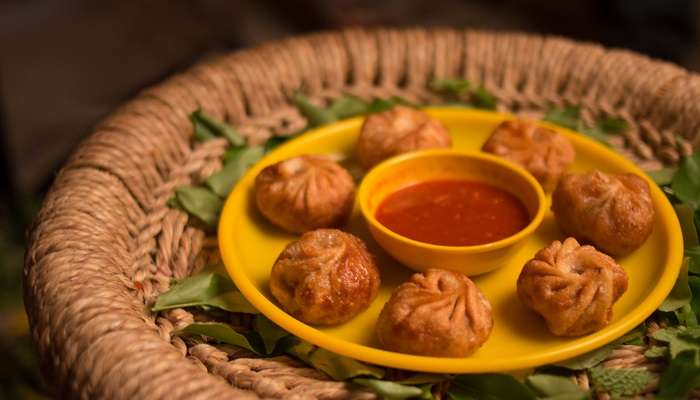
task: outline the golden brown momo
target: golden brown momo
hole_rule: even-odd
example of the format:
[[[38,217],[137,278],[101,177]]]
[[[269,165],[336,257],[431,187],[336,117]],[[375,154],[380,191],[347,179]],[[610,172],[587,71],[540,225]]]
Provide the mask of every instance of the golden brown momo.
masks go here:
[[[502,122],[492,133],[483,146],[482,150],[499,156],[521,165],[531,173],[541,184],[545,190],[550,191],[555,187],[559,179],[566,169],[575,160],[575,151],[573,146],[567,138],[555,131],[538,125],[534,121],[520,120]]]
[[[358,141],[358,156],[360,163],[366,170],[382,161],[393,156],[417,150],[432,148],[446,148],[451,146],[451,139],[449,133],[442,123],[420,110],[403,106],[397,106],[389,110],[369,115],[364,121]]]
[[[301,233],[314,229],[340,226],[346,219],[351,211],[354,201],[355,184],[349,173],[337,163],[323,155],[303,155],[282,161],[264,168],[255,179],[255,198],[259,210],[270,222],[292,233]]]
[[[373,257],[359,238],[336,229],[320,229],[305,233],[300,239],[289,244],[279,256],[272,268],[269,285],[272,294],[287,312],[300,320],[310,324],[329,325],[345,322],[367,308],[377,294],[380,283],[380,275]]]
[[[552,196],[552,209],[560,229],[567,235],[575,237],[579,240],[589,242],[604,252],[613,256],[625,255],[641,246],[651,234],[655,218],[655,213],[650,194],[649,186],[644,179],[631,173],[621,174],[606,174],[599,171],[593,171],[589,173],[564,175]]]
[[[563,243],[555,241],[538,252],[533,259],[526,263],[517,281],[518,296],[525,305],[543,317],[550,332],[559,336],[576,336],[583,335],[599,330],[608,324],[612,317],[612,306],[627,289],[627,274],[612,258],[588,245],[582,246],[573,238],[567,238]]]
[[[376,333],[380,343],[387,349],[398,352],[429,356],[464,357],[480,347],[488,338],[493,326],[490,302],[467,276],[457,272],[435,269],[430,269],[422,273],[414,274],[411,278],[396,289],[382,310],[376,325]]]

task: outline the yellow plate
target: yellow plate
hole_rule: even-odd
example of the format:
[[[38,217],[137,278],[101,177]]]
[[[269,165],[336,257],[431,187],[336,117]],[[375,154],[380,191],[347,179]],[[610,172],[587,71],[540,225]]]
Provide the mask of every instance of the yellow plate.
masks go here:
[[[473,279],[493,305],[494,328],[489,340],[477,351],[467,358],[446,358],[417,356],[381,350],[374,335],[375,320],[394,287],[408,278],[413,272],[389,258],[372,240],[357,206],[344,229],[364,239],[377,258],[381,270],[382,284],[378,296],[366,311],[341,326],[319,328],[302,323],[283,311],[274,300],[268,288],[269,273],[277,256],[289,242],[298,238],[272,226],[257,211],[252,195],[254,179],[263,167],[293,156],[310,153],[353,155],[362,118],[355,118],[317,129],[287,143],[267,155],[244,176],[226,200],[219,226],[219,242],[224,263],[231,277],[246,298],[265,315],[287,331],[314,344],[342,355],[383,366],[429,372],[453,373],[514,371],[568,359],[606,344],[628,332],[650,315],[665,298],[672,288],[679,272],[683,253],[682,236],[675,212],[663,193],[652,181],[648,180],[657,217],[652,235],[640,249],[618,260],[629,275],[629,289],[614,306],[614,317],[609,326],[595,333],[580,338],[558,338],[548,332],[543,321],[520,302],[516,294],[516,280],[522,266],[538,250],[553,240],[562,238],[550,211],[540,227],[526,242],[506,266]],[[454,149],[479,149],[492,130],[502,121],[514,117],[504,114],[463,109],[428,109],[429,113],[443,122],[451,133]],[[571,170],[584,171],[596,168],[608,172],[633,172],[646,177],[639,168],[613,151],[583,136],[561,128],[549,125],[570,138],[578,154]]]

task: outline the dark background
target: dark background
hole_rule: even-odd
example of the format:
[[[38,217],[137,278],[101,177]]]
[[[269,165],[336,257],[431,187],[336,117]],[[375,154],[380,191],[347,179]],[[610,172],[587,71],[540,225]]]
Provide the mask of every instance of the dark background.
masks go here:
[[[238,1],[211,0],[199,1],[172,0],[134,1],[100,0],[1,0],[0,5],[0,398],[37,398],[47,393],[37,374],[21,303],[21,269],[25,231],[56,171],[74,148],[100,118],[143,88],[154,83],[212,53],[252,46],[264,41],[308,32],[354,26],[448,26],[522,31],[561,35],[634,50],[680,64],[691,70],[700,70],[700,7],[696,0],[602,0],[561,1],[543,0],[434,0],[430,1],[398,0],[372,1],[368,0]]]

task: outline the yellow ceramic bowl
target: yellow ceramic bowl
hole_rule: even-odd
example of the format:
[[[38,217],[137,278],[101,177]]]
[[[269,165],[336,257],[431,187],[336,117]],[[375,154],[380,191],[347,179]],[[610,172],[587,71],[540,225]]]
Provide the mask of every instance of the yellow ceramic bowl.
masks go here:
[[[410,153],[391,158],[372,169],[364,178],[358,191],[358,199],[361,211],[367,222],[370,233],[383,249],[402,264],[419,271],[431,268],[451,269],[470,275],[478,275],[501,267],[516,253],[525,238],[534,232],[541,223],[546,210],[546,199],[540,184],[523,168],[494,156],[476,151],[436,149]],[[437,179],[455,179],[476,181],[491,184],[516,196],[528,210],[530,222],[525,228],[513,235],[500,240],[480,245],[468,246],[453,246],[437,245],[413,240],[392,231],[380,223],[375,216],[378,207],[387,196],[399,190],[417,183]]]

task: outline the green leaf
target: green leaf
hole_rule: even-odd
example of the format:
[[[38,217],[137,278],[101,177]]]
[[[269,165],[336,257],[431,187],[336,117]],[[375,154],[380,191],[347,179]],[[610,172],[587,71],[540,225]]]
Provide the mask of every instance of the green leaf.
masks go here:
[[[601,119],[596,124],[597,128],[607,134],[618,134],[622,133],[628,129],[628,125],[626,121],[620,118],[612,117],[608,116]]]
[[[503,374],[475,374],[473,375],[459,375],[453,381],[448,391],[448,395],[455,400],[505,400],[509,399],[530,400],[535,400],[536,398],[533,392],[527,387],[512,376]]]
[[[685,248],[691,248],[700,245],[698,239],[698,235],[695,222],[695,212],[692,206],[688,204],[676,204],[674,208],[678,217],[682,232]]]
[[[580,107],[574,106],[567,106],[562,108],[553,108],[549,109],[543,118],[544,121],[550,122],[572,130],[578,130],[580,122]]]
[[[398,104],[389,100],[381,99],[374,99],[368,107],[368,113],[374,113],[386,111],[393,108]]]
[[[573,370],[583,370],[591,368],[599,364],[609,356],[618,345],[618,343],[612,343],[602,347],[571,359],[553,364],[553,365]]]
[[[183,186],[176,189],[177,202],[183,210],[210,226],[216,226],[219,214],[223,205],[223,202],[220,197],[210,190],[203,187]]]
[[[418,104],[414,103],[399,96],[392,96],[387,100],[397,105],[401,105],[414,108],[418,108],[421,106]]]
[[[264,149],[265,155],[290,139],[290,137],[272,136],[274,137],[270,137],[265,143],[264,145]]]
[[[589,398],[589,394],[569,379],[561,376],[545,374],[537,374],[526,377],[526,385],[532,389],[539,398],[545,398],[550,399],[556,397],[566,398],[571,400],[578,399],[584,400]]]
[[[674,176],[671,185],[671,187],[676,197],[685,203],[690,204],[693,208],[697,208],[700,201],[700,152],[699,152],[685,158],[682,162],[677,172]]]
[[[251,305],[245,297],[237,290],[233,290],[211,298],[206,301],[206,304],[201,304],[204,306],[214,307],[220,309],[230,312],[254,314],[259,314],[259,311]]]
[[[697,317],[692,308],[690,304],[685,304],[680,308],[673,311],[678,320],[680,324],[689,327],[698,327],[698,322]]]
[[[258,354],[265,354],[262,351],[262,345],[259,341],[259,337],[253,331],[246,335],[237,332],[228,324],[216,322],[197,322],[189,325],[180,331],[174,333],[177,335],[201,335],[209,337],[226,344],[230,344],[250,350]]]
[[[608,141],[606,132],[596,126],[596,127],[589,128],[585,127],[581,124],[577,130],[582,133],[591,138],[607,146],[611,146]]]
[[[400,384],[395,382],[378,380],[379,379],[355,378],[351,382],[370,388],[383,399],[406,399],[423,395],[423,390],[417,387]]]
[[[698,327],[690,327],[686,328],[682,327],[678,327],[683,331],[679,334],[688,338],[696,339],[700,339],[700,328]]]
[[[447,78],[443,79],[433,79],[429,84],[430,89],[436,92],[457,95],[457,96],[467,94],[469,90],[472,85],[468,80],[456,78]]]
[[[650,359],[661,358],[665,358],[669,355],[669,351],[668,347],[664,346],[653,346],[649,348],[649,349],[645,351],[644,355],[645,357]]]
[[[479,87],[473,91],[471,95],[470,102],[475,106],[473,107],[489,110],[496,110],[497,101],[495,97],[483,87]]]
[[[589,370],[588,373],[594,388],[599,392],[608,391],[613,397],[624,396],[633,396],[643,391],[654,377],[646,368],[610,368],[594,367]]]
[[[429,88],[435,92],[445,95],[449,95],[464,98],[463,96],[469,95],[466,103],[458,104],[461,106],[469,105],[479,109],[496,110],[497,101],[493,94],[481,86],[472,89],[473,85],[470,81],[459,78],[446,78],[444,79],[434,79],[429,84]]]
[[[700,315],[700,276],[694,276],[690,275],[688,278],[688,282],[692,293],[692,298],[690,304],[692,310],[696,315]]]
[[[538,400],[582,400],[589,399],[591,398],[589,394],[587,393],[582,394],[584,395],[573,393],[563,393],[561,394],[544,397],[538,397]]]
[[[437,374],[421,373],[395,382],[403,384],[412,385],[424,384],[433,383],[438,383],[443,382],[450,379],[450,376],[442,374]]]
[[[543,119],[544,120],[581,133],[609,147],[611,146],[608,140],[607,134],[620,133],[627,129],[627,123],[622,119],[610,117],[605,117],[596,122],[593,126],[586,126],[580,118],[581,110],[579,106],[568,106],[560,108],[551,108],[546,114]]]
[[[609,356],[615,348],[623,344],[630,344],[639,343],[644,335],[644,329],[641,325],[637,327],[620,338],[611,343],[589,352],[571,359],[560,362],[552,365],[572,370],[586,370],[599,364]]]
[[[662,186],[660,187],[661,189],[667,197],[672,203],[678,203],[680,202],[675,196],[669,184],[666,186]]]
[[[269,138],[265,143],[263,147],[264,149],[264,153],[267,154],[286,142],[299,136],[305,132],[305,130],[286,136],[274,136]]]
[[[222,165],[226,165],[233,161],[237,160],[240,156],[240,154],[246,150],[249,146],[231,146],[226,149],[222,158]]]
[[[287,350],[287,353],[296,357],[315,368],[325,373],[334,379],[339,380],[343,380],[363,376],[368,376],[376,378],[382,378],[384,374],[384,370],[377,367],[371,366],[349,358],[341,356],[310,344],[304,341],[299,340]]]
[[[291,335],[279,327],[262,314],[256,316],[254,323],[254,329],[260,336],[264,345],[267,354],[272,354],[275,350],[279,341],[283,338]]]
[[[374,113],[386,111],[398,105],[402,105],[415,108],[419,106],[412,103],[400,97],[396,96],[393,96],[387,99],[376,99],[372,101],[369,105],[367,109],[367,113]]]
[[[632,330],[612,343],[620,345],[626,344],[643,345],[643,340],[646,334],[646,328],[644,324],[640,324]]]
[[[335,100],[329,107],[329,110],[339,119],[343,119],[367,113],[368,108],[369,106],[367,102],[357,97],[349,95],[344,95]]]
[[[223,168],[209,177],[206,181],[206,185],[215,193],[221,197],[226,197],[229,193],[235,184],[249,168],[259,160],[264,155],[264,149],[260,146],[253,146],[251,147],[242,147],[231,149],[227,155],[227,159]]]
[[[680,353],[674,357],[669,365],[662,375],[660,380],[659,389],[656,399],[661,400],[670,400],[683,399],[687,398],[689,391],[700,386],[700,367],[698,364],[698,354],[697,350],[688,350]]]
[[[293,101],[301,113],[307,119],[309,127],[316,127],[334,122],[338,120],[337,116],[331,111],[327,109],[319,107],[310,102],[308,98],[300,91],[296,91],[293,96]]]
[[[166,205],[170,207],[171,208],[179,209],[185,211],[186,211],[182,205],[180,203],[176,195],[173,195],[167,200]]]
[[[659,311],[667,312],[674,311],[686,305],[689,305],[692,295],[688,282],[688,259],[685,258],[675,284],[673,288],[667,297],[659,307]]]
[[[193,124],[193,136],[195,140],[199,142],[203,142],[217,137],[217,135],[213,132],[205,125],[197,120],[194,116],[194,113],[189,116]]]
[[[421,389],[422,393],[418,398],[418,399],[425,400],[434,400],[435,396],[433,396],[432,390],[434,386],[434,384],[422,384],[417,386]]]
[[[693,337],[693,331],[681,326],[676,326],[658,330],[651,334],[652,338],[662,342],[668,343],[671,357],[675,358],[680,353],[687,350],[700,350],[700,340]]]
[[[218,274],[210,273],[205,273],[192,276],[179,281],[168,290],[160,295],[153,306],[152,311],[159,311],[176,308],[180,308],[196,306],[207,306],[214,307],[231,312],[236,312],[257,314],[258,312],[242,295],[228,278],[225,278]]]
[[[667,167],[654,171],[648,171],[647,174],[657,185],[661,186],[665,186],[671,184],[673,177],[677,171],[677,167]]]
[[[688,260],[688,272],[695,274],[700,274],[700,246],[693,246],[691,247],[686,247],[684,251],[684,255]]]
[[[245,138],[233,127],[223,122],[219,121],[205,113],[200,109],[199,109],[190,114],[190,119],[194,126],[194,136],[196,140],[203,141],[211,139],[215,137],[225,137],[233,146],[243,146],[246,142]]]

